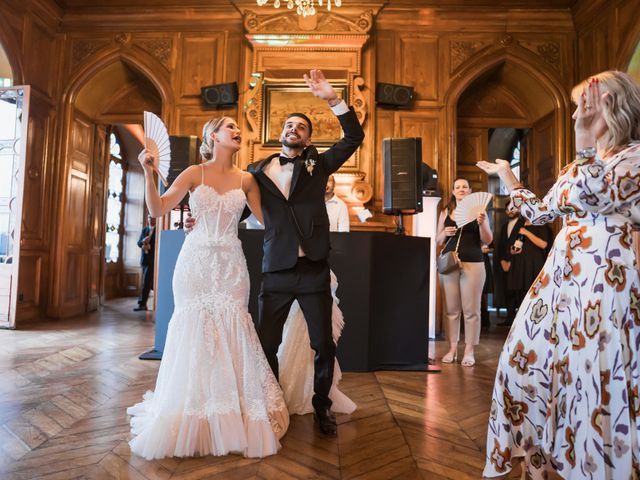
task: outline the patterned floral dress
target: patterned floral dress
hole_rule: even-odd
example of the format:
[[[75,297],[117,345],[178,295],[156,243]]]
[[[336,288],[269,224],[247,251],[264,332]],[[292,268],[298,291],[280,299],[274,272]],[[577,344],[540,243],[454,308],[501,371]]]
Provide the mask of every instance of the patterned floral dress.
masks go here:
[[[531,479],[546,478],[546,471],[555,471],[564,479],[637,479],[639,466],[638,417],[640,413],[640,282],[632,246],[632,229],[640,227],[640,144],[634,143],[605,161],[597,157],[569,164],[545,198],[541,200],[528,190],[514,190],[511,198],[533,224],[542,224],[563,216],[563,224],[545,264],[521,305],[500,357],[493,393],[487,440],[487,460],[484,475],[491,478],[511,471],[513,457],[526,457]]]

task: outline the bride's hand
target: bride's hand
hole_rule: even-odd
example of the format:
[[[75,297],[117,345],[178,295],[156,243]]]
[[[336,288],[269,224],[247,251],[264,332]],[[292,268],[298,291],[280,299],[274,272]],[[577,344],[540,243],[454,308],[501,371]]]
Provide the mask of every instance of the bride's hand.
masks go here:
[[[145,172],[150,173],[153,171],[154,162],[155,160],[154,156],[145,149],[143,149],[138,156],[138,160],[142,167]]]
[[[488,174],[491,175],[496,174],[500,176],[505,174],[511,170],[510,162],[500,159],[496,159],[496,162],[494,163],[486,161],[480,161],[476,163],[476,167],[477,166]]]

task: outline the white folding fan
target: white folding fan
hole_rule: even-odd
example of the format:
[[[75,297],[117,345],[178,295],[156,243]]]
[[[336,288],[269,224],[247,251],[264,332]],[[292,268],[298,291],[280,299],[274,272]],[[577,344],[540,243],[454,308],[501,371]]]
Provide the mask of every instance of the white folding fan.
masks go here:
[[[486,209],[487,206],[491,200],[493,195],[487,192],[476,192],[468,195],[458,202],[455,211],[454,218],[458,227],[461,227],[477,219],[478,214]]]
[[[151,112],[144,111],[144,139],[145,149],[155,157],[154,167],[165,187],[169,185],[167,179],[169,172],[171,157],[169,136],[166,127],[160,118]]]

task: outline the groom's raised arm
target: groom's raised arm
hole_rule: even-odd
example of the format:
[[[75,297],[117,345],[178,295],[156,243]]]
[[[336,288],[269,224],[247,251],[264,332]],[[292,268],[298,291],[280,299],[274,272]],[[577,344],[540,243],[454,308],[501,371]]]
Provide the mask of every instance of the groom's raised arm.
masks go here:
[[[336,114],[335,109],[342,106],[347,111],[341,114],[337,114],[337,117],[340,122],[344,134],[343,138],[323,153],[324,168],[330,174],[338,170],[355,152],[362,143],[365,135],[355,112],[352,107],[347,107],[346,103],[344,102],[332,108]]]
[[[309,76],[305,74],[304,79],[314,96],[326,100],[328,104],[340,122],[344,135],[340,141],[324,152],[321,157],[324,168],[329,175],[338,170],[351,156],[361,144],[364,139],[364,132],[353,109],[348,107],[344,101],[338,98],[336,92],[320,70],[311,70]]]

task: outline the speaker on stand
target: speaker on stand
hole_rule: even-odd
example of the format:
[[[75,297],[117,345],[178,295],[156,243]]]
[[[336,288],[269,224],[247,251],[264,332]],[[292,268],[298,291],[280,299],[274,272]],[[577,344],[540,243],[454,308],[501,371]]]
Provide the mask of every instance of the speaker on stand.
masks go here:
[[[423,181],[422,176],[422,153],[421,138],[416,137],[412,138],[389,138],[383,139],[383,158],[384,180],[383,214],[398,216],[398,222],[395,234],[405,234],[403,215],[422,212],[423,207],[422,202]]]

